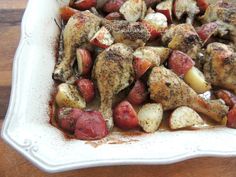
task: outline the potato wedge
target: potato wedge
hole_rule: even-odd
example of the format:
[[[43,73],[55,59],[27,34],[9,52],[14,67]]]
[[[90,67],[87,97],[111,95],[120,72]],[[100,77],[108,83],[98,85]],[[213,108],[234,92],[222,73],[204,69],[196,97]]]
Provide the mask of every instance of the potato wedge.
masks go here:
[[[149,133],[154,132],[158,129],[163,117],[163,109],[161,104],[151,103],[153,104],[146,104],[139,110],[138,115],[139,124],[143,129],[144,131]]]
[[[206,81],[205,77],[201,71],[195,67],[192,67],[184,76],[184,81],[192,88],[198,93],[203,93],[210,90],[211,89],[211,85]]]
[[[124,17],[127,21],[131,22],[135,22],[139,20],[143,15],[144,14],[146,13],[146,8],[145,10],[143,0],[128,0],[120,7],[119,11]]]
[[[192,127],[200,128],[201,127],[204,125],[204,122],[200,116],[197,112],[190,108],[185,106],[181,106],[173,111],[170,118],[169,123],[170,128],[174,130],[175,129],[187,128]]]
[[[58,91],[56,95],[56,102],[59,107],[66,107],[77,108],[81,108],[81,109],[86,107],[86,103],[84,99],[79,93],[76,87],[77,86],[66,84],[67,83],[63,83],[58,86]]]

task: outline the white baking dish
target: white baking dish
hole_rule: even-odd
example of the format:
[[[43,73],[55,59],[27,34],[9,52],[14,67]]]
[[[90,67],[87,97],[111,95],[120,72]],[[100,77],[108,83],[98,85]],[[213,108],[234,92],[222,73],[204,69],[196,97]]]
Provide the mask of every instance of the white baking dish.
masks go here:
[[[48,107],[48,103],[53,86],[53,81],[51,77],[55,62],[55,44],[59,31],[54,19],[58,19],[58,12],[60,5],[67,2],[52,0],[30,0],[24,15],[22,22],[22,29],[21,40],[14,61],[12,90],[10,103],[2,131],[2,138],[37,166],[42,169],[49,172],[56,172],[89,167],[102,166],[136,164],[168,164],[190,158],[204,156],[236,156],[236,130],[227,128],[218,128],[196,131],[185,131],[171,132],[167,131],[157,132],[153,134],[147,134],[140,136],[124,136],[114,133],[107,138],[98,142],[99,146],[95,147],[96,142],[92,145],[84,141],[76,140],[68,140],[64,138],[63,133],[49,124]]]

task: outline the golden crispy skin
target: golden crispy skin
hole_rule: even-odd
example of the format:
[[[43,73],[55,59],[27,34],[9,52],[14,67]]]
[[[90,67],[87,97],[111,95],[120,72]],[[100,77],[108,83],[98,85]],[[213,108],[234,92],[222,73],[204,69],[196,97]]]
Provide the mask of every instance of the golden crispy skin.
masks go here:
[[[203,23],[207,23],[215,21],[218,25],[218,33],[222,36],[223,36],[228,33],[230,33],[230,35],[235,45],[236,43],[236,1],[234,0],[224,0],[220,1],[214,1],[218,3],[211,3],[206,10],[204,15],[200,18]]]
[[[178,25],[173,25],[164,33],[162,37],[162,41],[167,44],[168,44],[168,47],[175,50],[179,50],[187,54],[194,59],[196,59],[199,51],[201,47],[201,44],[200,39],[194,28],[191,24],[180,24]]]
[[[83,11],[85,12],[80,12],[71,17],[65,27],[63,36],[64,44],[64,57],[63,57],[61,62],[56,65],[53,75],[54,79],[59,80],[63,82],[65,82],[73,75],[72,68],[73,60],[75,56],[75,51],[77,47],[81,47],[82,45],[86,45],[96,32],[98,30],[101,20],[96,16],[90,12],[88,11]]]
[[[137,48],[145,45],[145,44],[148,40],[150,38],[150,34],[147,29],[142,23],[138,22],[130,22],[122,20],[120,21],[116,20],[112,21],[107,20],[103,20],[102,23],[111,33],[117,43],[123,43],[133,48]]]
[[[113,96],[118,93],[123,89],[130,85],[133,80],[134,76],[134,72],[132,63],[133,61],[132,49],[124,44],[116,43],[108,48],[98,55],[93,69],[93,76],[97,83],[101,99],[100,111],[101,111],[107,123],[108,128],[110,129],[113,127],[112,110],[112,106]]]
[[[174,73],[170,70],[162,66],[158,67],[154,67],[149,77],[149,82],[148,80],[150,94],[150,98],[156,102],[162,104],[164,110],[169,110],[174,109],[181,106],[186,106],[190,107],[198,112],[202,113],[215,120],[219,122],[227,115],[228,107],[224,104],[217,100],[209,101],[205,100],[199,96],[198,96],[196,92],[191,88],[182,80]]]
[[[235,94],[236,92],[236,53],[228,46],[224,44],[215,42],[208,45],[206,50],[207,54],[207,61],[204,66],[204,76],[205,74],[207,80],[213,85],[233,90]]]

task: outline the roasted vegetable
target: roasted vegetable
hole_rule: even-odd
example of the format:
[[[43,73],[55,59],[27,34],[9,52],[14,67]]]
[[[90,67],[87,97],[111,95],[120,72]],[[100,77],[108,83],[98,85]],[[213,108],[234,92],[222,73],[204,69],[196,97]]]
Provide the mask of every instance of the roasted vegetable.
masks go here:
[[[132,89],[129,93],[127,98],[130,103],[135,105],[139,105],[143,103],[147,98],[147,90],[145,85],[139,80],[138,79],[135,83],[134,87]]]
[[[174,4],[174,8],[173,9],[174,13],[178,20],[180,20],[183,16],[183,15],[187,14],[188,17],[186,21],[188,22],[186,23],[192,23],[196,14],[198,14],[200,11],[197,5],[195,0],[175,0]]]
[[[63,107],[80,108],[84,108],[86,107],[86,103],[85,101],[78,91],[77,92],[76,86],[67,84],[65,83],[63,83],[58,86],[58,90],[56,96],[56,102],[59,107]]]
[[[124,17],[127,21],[131,22],[135,22],[144,17],[144,15],[146,12],[147,8],[145,2],[142,0],[128,0],[124,3],[123,3],[119,10],[119,11]]]
[[[137,76],[134,78],[138,79],[143,76],[148,69],[152,66],[152,64],[149,60],[145,59],[135,58],[134,57],[133,66],[135,72],[135,76]]]
[[[187,55],[180,51],[174,50],[171,55],[169,59],[168,60],[168,66],[173,72],[179,76],[183,76],[194,66],[195,62]]]
[[[154,132],[158,129],[162,120],[163,116],[163,112],[162,105],[160,104],[153,103],[151,104],[147,104],[143,105],[141,109],[139,110],[138,115],[139,124],[143,129],[144,131],[149,133]]]
[[[85,75],[89,73],[92,67],[93,63],[90,52],[88,50],[84,49],[82,49],[78,48],[76,51],[76,56],[78,65],[78,69],[79,75]]]
[[[227,118],[228,116],[227,121],[227,125],[226,123],[227,127],[234,128],[236,128],[236,105],[232,108],[231,109],[228,113]]]
[[[77,120],[81,115],[84,112],[80,109],[74,108],[67,108],[63,107],[58,110],[58,116],[57,114],[58,119],[58,123],[61,128],[65,131],[69,132],[69,133],[73,134],[75,130]]]
[[[138,119],[137,114],[131,104],[127,101],[122,101],[124,102],[119,103],[115,108],[113,112],[113,114],[115,125],[122,129],[130,129],[137,128],[138,126]]]
[[[71,8],[67,6],[64,6],[60,8],[60,15],[63,21],[66,22],[68,21],[70,17],[74,15],[74,14],[80,12],[78,10]]]
[[[106,123],[103,118],[101,113],[97,111],[85,111],[79,116],[76,122],[75,133],[76,134],[74,134],[77,139],[86,140],[95,140],[103,138],[107,135],[108,135],[108,130],[106,126]]]
[[[72,4],[71,4],[73,8],[75,8],[79,10],[87,10],[91,8],[91,7],[95,7],[97,2],[96,0],[79,0],[77,1],[76,1]]]
[[[114,40],[109,31],[104,27],[102,27],[93,37],[90,41],[92,44],[101,48],[106,48],[110,46],[114,43]]]
[[[168,24],[167,25],[167,20],[166,16],[161,13],[155,12],[157,13],[151,13],[146,15],[144,19],[143,18],[142,23],[146,26],[149,31],[151,35],[151,39],[153,39],[161,35],[162,32],[167,28]]]
[[[103,9],[104,11],[109,13],[112,12],[118,12],[120,8],[125,1],[123,0],[109,0],[104,4]]]
[[[196,112],[192,109],[186,106],[181,106],[174,110],[171,115],[169,121],[169,125],[171,129],[175,129],[190,128],[199,128],[203,127],[204,123],[204,122],[198,113]]]
[[[80,79],[76,81],[77,89],[78,89],[85,100],[87,104],[88,103],[90,102],[94,99],[95,95],[95,89],[94,85],[92,81],[88,79]]]
[[[189,71],[185,74],[184,79],[184,81],[196,92],[200,94],[201,93],[203,93],[210,90],[211,88],[211,84],[206,81],[205,77],[201,71],[195,67],[192,67],[192,68],[188,70]]]
[[[165,15],[169,23],[172,23],[172,10],[173,0],[167,0],[163,1],[158,4],[157,3],[156,10],[156,11],[161,13]]]

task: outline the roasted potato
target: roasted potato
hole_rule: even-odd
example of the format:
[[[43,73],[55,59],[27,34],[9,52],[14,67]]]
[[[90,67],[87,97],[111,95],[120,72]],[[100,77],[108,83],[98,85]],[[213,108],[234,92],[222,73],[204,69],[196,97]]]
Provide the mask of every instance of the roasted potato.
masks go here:
[[[78,48],[76,51],[76,56],[78,65],[78,69],[79,75],[85,75],[89,73],[92,67],[93,63],[90,52],[88,50],[84,49],[82,49]]]
[[[176,129],[189,128],[199,128],[203,126],[204,125],[204,121],[202,119],[199,114],[192,109],[186,106],[182,106],[180,107],[179,107],[173,111],[170,117],[169,124],[170,128],[174,130]]]
[[[172,10],[173,0],[167,0],[163,1],[158,4],[157,3],[156,10],[156,11],[161,13],[165,15],[169,23],[172,23]]]
[[[137,114],[134,109],[132,105],[127,101],[123,101],[120,103],[114,108],[113,115],[114,122],[116,126],[122,129],[133,129],[138,127],[138,119]]]
[[[119,10],[119,11],[124,17],[127,21],[131,22],[135,22],[139,20],[143,15],[144,14],[145,14],[147,9],[146,8],[145,2],[142,0],[128,0],[124,3],[123,3]]]
[[[139,110],[138,115],[139,124],[143,129],[144,131],[149,133],[154,132],[158,129],[163,117],[163,109],[161,104],[151,103],[143,105],[141,109]]]
[[[95,89],[94,85],[92,81],[88,79],[79,79],[76,81],[77,89],[78,89],[85,100],[87,104],[88,103],[90,102],[94,99],[95,95]]]
[[[63,83],[58,86],[58,90],[55,98],[56,102],[59,107],[66,107],[77,108],[81,108],[81,109],[86,107],[86,103],[84,99],[80,94],[77,89],[76,86],[64,83]]]
[[[171,55],[169,59],[168,60],[168,67],[175,73],[179,76],[183,76],[193,67],[195,63],[189,56],[182,52],[177,50],[174,50]]]
[[[94,35],[90,41],[90,43],[101,48],[107,48],[113,44],[114,43],[114,39],[110,33],[105,27],[101,27],[99,31]]]
[[[184,81],[195,91],[200,94],[201,93],[203,93],[211,89],[211,84],[206,81],[205,77],[201,71],[195,67],[192,67],[192,68],[188,70],[188,71],[184,76]]]
[[[132,89],[129,93],[127,98],[130,103],[135,105],[139,105],[143,103],[147,98],[147,89],[144,83],[139,80],[138,79],[135,83],[134,87]]]

